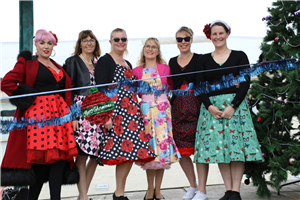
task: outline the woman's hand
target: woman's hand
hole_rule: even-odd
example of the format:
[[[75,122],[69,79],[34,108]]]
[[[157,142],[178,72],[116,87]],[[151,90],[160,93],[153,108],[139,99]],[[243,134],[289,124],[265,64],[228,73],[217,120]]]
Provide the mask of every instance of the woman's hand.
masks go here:
[[[212,116],[216,119],[221,119],[221,117],[223,113],[224,112],[220,111],[218,107],[211,105],[208,107],[208,109]]]
[[[105,124],[104,123],[104,127],[108,130],[110,130],[112,127],[112,119],[110,118],[108,122]]]
[[[229,106],[225,108],[223,114],[222,113],[221,117],[227,119],[231,119],[231,118],[233,115],[235,111],[235,109],[233,107]]]
[[[73,127],[74,132],[75,132],[79,129],[78,120],[74,120],[72,121]]]

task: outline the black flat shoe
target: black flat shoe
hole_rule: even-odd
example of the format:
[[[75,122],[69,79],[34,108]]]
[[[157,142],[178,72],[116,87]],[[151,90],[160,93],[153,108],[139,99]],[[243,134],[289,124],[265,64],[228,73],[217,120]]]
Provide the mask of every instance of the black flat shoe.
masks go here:
[[[154,200],[164,200],[166,198],[162,197],[164,198],[156,198],[155,193],[154,194]]]
[[[242,200],[239,192],[233,191],[232,190],[231,195],[228,200]]]
[[[121,196],[117,197],[114,192],[113,194],[113,200],[130,200],[125,196]]]
[[[233,191],[229,190],[225,192],[225,195],[221,198],[218,200],[228,200],[230,197],[232,193],[232,192]]]
[[[144,197],[144,200],[155,200],[155,193],[153,197],[154,198],[148,199],[146,199],[147,192]]]

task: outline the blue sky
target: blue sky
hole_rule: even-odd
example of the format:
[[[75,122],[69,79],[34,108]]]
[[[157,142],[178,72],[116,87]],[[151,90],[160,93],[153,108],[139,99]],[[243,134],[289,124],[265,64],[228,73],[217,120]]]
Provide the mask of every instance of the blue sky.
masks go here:
[[[85,29],[89,29],[93,31],[98,39],[108,39],[111,31],[117,27],[124,28],[127,32],[128,38],[169,37],[173,37],[178,28],[184,25],[192,28],[196,36],[204,36],[202,31],[205,24],[211,22],[216,19],[221,19],[227,22],[232,28],[232,36],[239,36],[262,37],[266,35],[266,28],[265,23],[262,18],[268,16],[267,7],[271,7],[273,1],[267,0],[237,0],[233,1],[223,0],[123,0],[51,0],[34,0],[34,31],[41,28],[55,32],[60,40],[76,40],[79,32]],[[18,41],[19,35],[19,0],[0,0],[0,22],[1,26],[0,41],[4,42],[13,41]]]

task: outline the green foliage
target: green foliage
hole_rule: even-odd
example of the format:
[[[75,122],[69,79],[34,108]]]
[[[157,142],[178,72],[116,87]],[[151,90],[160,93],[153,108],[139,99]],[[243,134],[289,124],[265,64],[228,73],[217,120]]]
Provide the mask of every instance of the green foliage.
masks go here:
[[[279,70],[277,71],[272,70],[258,75],[258,79],[252,81],[252,86],[250,92],[252,97],[249,101],[252,108],[257,107],[258,113],[251,112],[253,121],[262,152],[265,154],[265,162],[252,162],[246,163],[246,174],[251,176],[252,183],[257,187],[257,195],[262,198],[266,197],[270,197],[271,193],[267,186],[273,187],[279,191],[282,184],[287,180],[288,174],[295,175],[300,175],[300,124],[297,128],[294,124],[300,121],[300,69],[288,71]],[[264,38],[260,48],[262,52],[260,60],[275,61],[279,59],[300,57],[300,15],[296,16],[293,14],[300,9],[300,1],[275,1],[268,10],[272,19],[267,22],[267,34]],[[296,161],[289,163],[290,158],[295,158]],[[274,39],[277,37],[280,37],[275,43]],[[261,123],[257,120],[261,118]]]
[[[300,31],[299,33],[300,27],[300,15],[294,15],[294,12],[300,10],[299,1],[278,1],[274,2],[272,7],[268,8],[271,18],[272,19],[267,21],[268,31],[267,29],[267,34],[264,38],[263,42],[261,46],[262,53],[264,60],[272,61],[284,58],[299,57],[300,55]],[[275,42],[275,37],[279,37],[279,39]],[[299,47],[293,47],[298,46]]]

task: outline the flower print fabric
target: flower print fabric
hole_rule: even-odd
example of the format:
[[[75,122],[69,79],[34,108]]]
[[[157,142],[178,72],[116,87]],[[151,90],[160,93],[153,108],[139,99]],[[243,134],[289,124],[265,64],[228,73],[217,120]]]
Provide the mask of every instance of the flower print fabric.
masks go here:
[[[144,169],[169,169],[171,164],[179,161],[181,157],[173,138],[172,129],[171,107],[169,101],[166,99],[165,101],[157,100],[149,101],[145,101],[139,102],[142,110],[143,119],[145,127],[145,139],[150,142],[151,147],[154,151],[157,156],[153,161],[145,163],[136,163]],[[157,78],[146,80],[150,85],[152,87],[156,87],[156,89],[162,89],[162,83],[156,69],[152,68],[143,68],[143,74],[142,79],[157,77]]]
[[[97,157],[101,148],[102,143],[103,131],[101,130],[99,125],[97,125],[93,124],[88,121],[82,116],[80,116],[78,122],[79,129],[78,130],[76,135],[75,133],[75,139],[79,149],[85,154],[86,154]],[[79,95],[75,95],[74,99],[74,103],[81,105],[83,101],[85,98],[85,96]],[[88,69],[89,70],[90,78],[90,85],[96,85],[94,73],[94,70]],[[81,154],[80,150],[78,154]]]
[[[114,112],[112,117],[113,127],[108,132],[104,127],[104,125],[101,126],[101,130],[104,131],[103,148],[100,152],[98,158],[105,164],[109,165],[113,165],[120,164],[128,162],[137,162],[135,161],[145,162],[150,161],[154,159],[155,155],[150,146],[146,138],[144,127],[143,120],[141,116],[141,112],[135,92],[130,91],[128,87],[121,87],[116,95],[112,99],[114,103],[115,107]],[[135,80],[135,77],[131,69],[120,65],[117,65],[115,70],[113,82],[118,82],[122,79],[126,78],[131,80]]]

